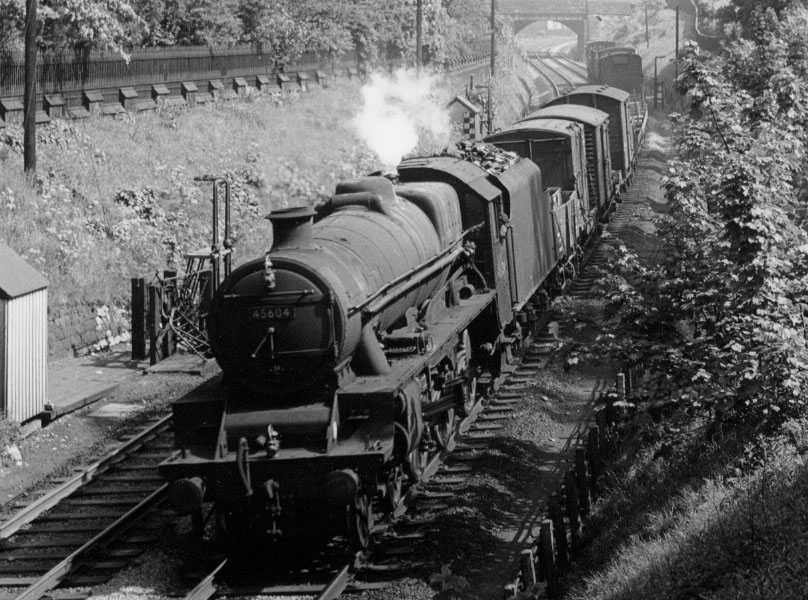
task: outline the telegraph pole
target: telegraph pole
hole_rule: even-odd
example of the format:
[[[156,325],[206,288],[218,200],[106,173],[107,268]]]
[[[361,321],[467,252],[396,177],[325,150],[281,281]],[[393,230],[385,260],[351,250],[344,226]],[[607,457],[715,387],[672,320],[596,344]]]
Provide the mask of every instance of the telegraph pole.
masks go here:
[[[675,11],[675,80],[678,80],[679,54],[679,5],[677,4]]]
[[[644,7],[645,11],[645,30],[646,46],[649,47],[650,45],[649,27],[648,4],[648,0],[646,0]]]
[[[496,0],[491,0],[490,19],[490,75],[487,98],[487,117],[489,134],[493,130],[492,117],[492,88],[494,83],[496,60],[496,34],[495,29],[496,7]]]
[[[422,62],[422,32],[423,10],[423,0],[416,0],[416,72],[420,77]]]
[[[26,0],[25,34],[25,56],[24,99],[24,171],[33,174],[36,170],[36,89],[37,55],[37,0]]]

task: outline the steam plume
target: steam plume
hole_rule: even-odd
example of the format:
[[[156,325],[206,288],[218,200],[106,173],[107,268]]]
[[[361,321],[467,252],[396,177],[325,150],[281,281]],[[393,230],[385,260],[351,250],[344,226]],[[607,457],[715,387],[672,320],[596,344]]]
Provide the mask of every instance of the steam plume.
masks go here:
[[[413,70],[398,69],[391,78],[378,73],[371,75],[370,81],[361,89],[364,101],[363,106],[354,123],[360,136],[387,168],[395,167],[403,157],[421,144],[432,142],[438,147],[447,146],[451,132],[450,117],[441,98],[445,96],[436,89],[437,76],[422,74],[419,78]]]

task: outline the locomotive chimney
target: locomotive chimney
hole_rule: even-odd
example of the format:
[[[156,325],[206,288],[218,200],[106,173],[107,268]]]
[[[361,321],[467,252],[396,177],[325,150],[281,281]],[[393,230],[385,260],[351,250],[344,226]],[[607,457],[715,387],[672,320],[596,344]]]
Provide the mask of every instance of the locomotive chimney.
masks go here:
[[[266,217],[271,221],[273,228],[273,241],[272,250],[281,249],[312,248],[312,222],[315,212],[308,206],[295,207],[275,210]]]

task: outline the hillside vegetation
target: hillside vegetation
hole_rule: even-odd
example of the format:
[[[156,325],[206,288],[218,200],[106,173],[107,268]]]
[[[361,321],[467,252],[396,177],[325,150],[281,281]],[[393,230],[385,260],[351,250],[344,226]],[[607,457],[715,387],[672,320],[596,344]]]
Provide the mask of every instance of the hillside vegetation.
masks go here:
[[[258,44],[280,65],[293,61],[305,51],[327,56],[354,50],[365,60],[372,61],[381,55],[413,57],[415,53],[415,5],[407,0],[273,0],[79,0],[46,0],[40,3],[39,48],[54,53],[80,53],[96,48],[113,50],[125,57],[131,48],[145,46],[199,45],[230,46],[237,44]],[[483,35],[487,26],[487,6],[475,0],[426,0],[423,10],[423,38],[425,59],[438,61],[467,53],[469,45]],[[0,0],[0,52],[21,50],[25,8],[24,0]]]
[[[728,36],[723,54],[712,55],[689,45],[684,49],[679,86],[687,101],[685,113],[671,115],[676,153],[666,166],[665,186],[669,212],[658,224],[666,250],[659,265],[643,265],[626,251],[607,280],[613,320],[594,352],[609,353],[618,361],[643,361],[649,372],[622,455],[606,478],[607,495],[598,502],[590,542],[576,571],[567,578],[568,599],[652,598],[657,599],[806,598],[808,575],[803,557],[808,531],[808,472],[805,461],[808,444],[808,238],[805,199],[808,87],[808,9],[800,2],[780,2],[761,7],[745,0],[735,0],[720,13]]]
[[[243,102],[222,102],[192,109],[165,110],[121,118],[96,118],[79,122],[57,121],[38,130],[40,169],[33,186],[22,173],[21,129],[10,127],[4,135],[9,149],[0,174],[0,202],[5,218],[0,221],[0,237],[48,275],[51,286],[51,304],[69,300],[120,300],[126,305],[129,276],[150,276],[166,266],[182,267],[181,253],[206,247],[210,238],[210,185],[193,182],[195,177],[207,174],[229,177],[233,183],[233,217],[237,261],[263,253],[271,241],[269,224],[263,217],[274,207],[312,203],[319,195],[332,193],[337,180],[355,177],[378,168],[378,161],[357,136],[352,121],[361,102],[358,84],[342,80],[330,88],[302,96],[254,97]]]

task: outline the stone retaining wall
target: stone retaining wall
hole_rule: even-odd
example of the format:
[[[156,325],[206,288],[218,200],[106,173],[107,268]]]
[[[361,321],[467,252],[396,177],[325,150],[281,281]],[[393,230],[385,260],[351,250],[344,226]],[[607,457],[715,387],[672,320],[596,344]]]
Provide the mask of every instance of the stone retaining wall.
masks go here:
[[[89,302],[78,302],[49,308],[48,339],[49,357],[58,357],[70,354],[79,355],[108,348],[109,346],[129,340],[129,316],[127,310]]]

